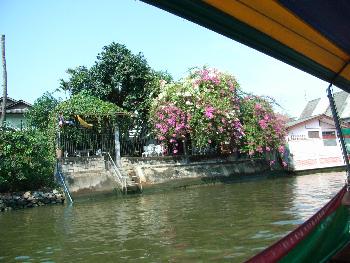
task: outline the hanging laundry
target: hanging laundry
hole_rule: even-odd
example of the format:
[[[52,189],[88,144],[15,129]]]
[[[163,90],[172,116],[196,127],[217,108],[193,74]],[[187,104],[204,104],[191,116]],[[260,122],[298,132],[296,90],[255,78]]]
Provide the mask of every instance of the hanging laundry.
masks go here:
[[[86,128],[92,128],[93,126],[93,125],[88,123],[84,120],[78,115],[75,115],[81,126],[85,127]]]

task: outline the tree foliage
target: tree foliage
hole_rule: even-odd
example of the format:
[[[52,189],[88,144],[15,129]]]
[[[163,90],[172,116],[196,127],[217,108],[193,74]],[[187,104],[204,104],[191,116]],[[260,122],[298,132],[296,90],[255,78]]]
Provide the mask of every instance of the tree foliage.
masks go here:
[[[113,42],[111,45],[105,46],[100,54],[98,54],[96,62],[90,69],[82,66],[67,71],[69,76],[68,80],[61,80],[61,89],[70,91],[73,96],[83,90],[88,90],[94,96],[106,101],[109,101],[128,111],[137,113],[140,119],[146,119],[149,110],[150,98],[157,95],[159,85],[154,85],[159,79],[163,78],[172,79],[169,74],[162,72],[157,72],[151,69],[142,53],[134,54],[123,45]]]
[[[46,136],[41,132],[37,130],[14,131],[12,130],[2,130],[0,133],[0,191],[11,191],[32,190],[36,190],[42,187],[52,186],[54,182],[53,179],[55,162],[53,150]]]
[[[249,153],[251,155],[277,150],[283,154],[284,152],[286,129],[284,120],[280,118],[281,115],[277,114],[273,111],[272,104],[267,98],[264,98],[250,95],[244,98],[241,102],[241,117],[245,133],[242,142],[241,151]]]
[[[49,124],[49,117],[51,113],[59,103],[59,102],[60,101],[53,97],[51,93],[46,92],[39,98],[35,101],[31,109],[27,112],[25,116],[27,120],[29,125],[33,127],[43,131],[47,129]]]
[[[104,101],[91,95],[90,91],[84,90],[72,96],[69,100],[62,102],[55,108],[50,117],[49,136],[53,145],[56,141],[54,140],[59,132],[69,138],[70,138],[71,143],[79,144],[84,143],[84,137],[83,135],[86,131],[86,127],[84,128],[80,123],[79,118],[91,125],[88,132],[97,136],[105,132],[109,132],[114,131],[116,124],[120,127],[131,118],[131,114],[130,114],[113,103]],[[59,125],[59,118],[63,118],[64,122]],[[56,145],[56,147],[61,147],[61,145]]]
[[[57,114],[61,112],[68,117],[70,115],[76,114],[88,117],[89,115],[91,118],[106,117],[112,119],[117,117],[118,114],[127,114],[127,111],[110,102],[106,102],[92,95],[90,91],[84,90],[74,95],[69,99],[57,105],[53,112]]]

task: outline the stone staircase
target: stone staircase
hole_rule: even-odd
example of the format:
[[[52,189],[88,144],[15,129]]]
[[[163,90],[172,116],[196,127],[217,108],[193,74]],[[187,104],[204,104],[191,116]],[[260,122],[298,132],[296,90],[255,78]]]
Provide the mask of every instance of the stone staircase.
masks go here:
[[[142,192],[142,185],[140,180],[138,176],[137,176],[132,163],[130,163],[127,159],[123,158],[121,160],[121,165],[123,174],[129,179],[128,182],[128,192],[130,188],[130,191]]]
[[[62,171],[70,191],[74,194],[80,192],[91,192],[110,191],[114,189],[118,189],[125,194],[141,192],[143,187],[133,178],[134,177],[129,175],[130,171],[129,170],[125,171],[115,167],[113,160],[110,162],[106,156],[92,156],[88,157],[68,157],[62,159]]]

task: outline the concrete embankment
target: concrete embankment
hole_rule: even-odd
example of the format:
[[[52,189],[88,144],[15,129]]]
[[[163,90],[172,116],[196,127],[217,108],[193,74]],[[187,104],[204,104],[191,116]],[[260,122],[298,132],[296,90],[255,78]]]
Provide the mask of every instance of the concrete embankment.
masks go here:
[[[219,183],[227,183],[242,180],[246,180],[260,178],[265,178],[273,173],[267,161],[263,159],[244,159],[236,160],[231,157],[209,158],[189,158],[185,159],[180,157],[177,158],[152,157],[148,158],[122,158],[123,168],[132,172],[142,184],[143,192],[153,192],[162,191],[170,189],[183,188],[199,185]]]
[[[142,185],[143,192],[151,192],[167,190],[196,185],[235,181],[236,180],[249,179],[255,176],[261,178],[271,173],[271,168],[266,160],[262,159],[237,159],[233,156],[208,157],[208,156],[161,156],[144,158],[134,157],[122,157],[120,171],[128,178],[138,184]],[[117,193],[116,189],[117,187],[113,177],[107,168],[104,158],[100,157],[87,157],[83,158],[67,158],[62,161],[62,170],[66,178],[67,183],[73,198],[88,197],[113,193]]]
[[[122,168],[123,173],[142,185],[143,193],[150,193],[190,187],[220,183],[228,183],[240,181],[263,179],[269,176],[281,174],[287,174],[283,171],[272,171],[267,161],[263,159],[241,159],[237,160],[231,156],[223,157],[211,157],[193,156],[186,158],[182,156],[170,157],[122,158]],[[113,195],[119,193],[116,189],[116,184],[110,173],[106,168],[104,159],[100,157],[92,157],[83,159],[68,159],[63,162],[63,170],[70,190],[73,196],[73,199],[83,197],[92,198],[99,195]],[[0,211],[22,208],[40,206],[48,204],[60,204],[64,203],[64,194],[55,190],[44,192],[37,191],[7,194],[0,195]]]

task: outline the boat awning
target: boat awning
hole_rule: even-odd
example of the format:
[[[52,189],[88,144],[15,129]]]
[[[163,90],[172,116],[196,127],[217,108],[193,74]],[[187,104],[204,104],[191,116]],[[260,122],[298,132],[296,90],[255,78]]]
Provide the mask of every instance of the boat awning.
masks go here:
[[[350,1],[344,0],[333,1],[329,0],[310,0],[306,1],[284,0],[266,0],[262,1],[250,0],[207,0],[203,1],[195,0],[142,0],[153,5],[189,20],[244,44],[311,74],[321,79],[334,84],[345,91],[350,92],[350,68],[348,64],[350,59]]]

